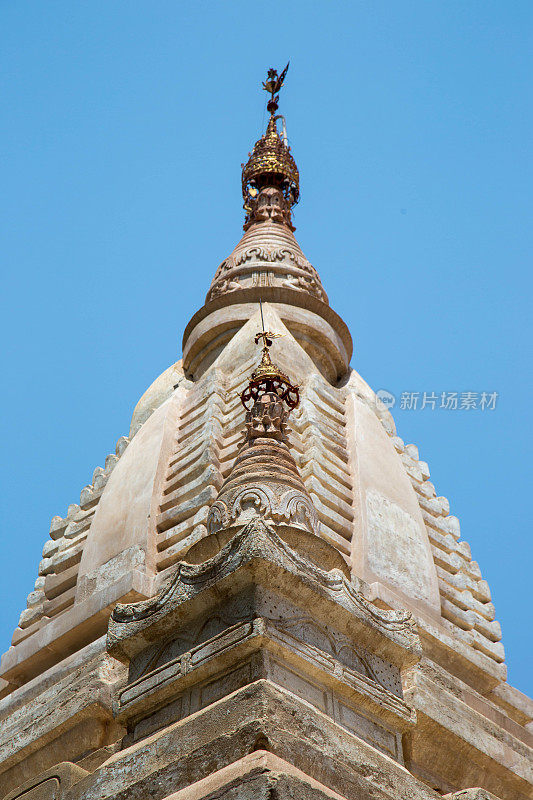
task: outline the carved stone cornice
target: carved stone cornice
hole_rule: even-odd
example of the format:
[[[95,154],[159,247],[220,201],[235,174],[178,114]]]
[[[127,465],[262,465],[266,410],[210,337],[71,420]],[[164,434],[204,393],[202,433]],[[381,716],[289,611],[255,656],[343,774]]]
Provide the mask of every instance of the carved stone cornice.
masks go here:
[[[328,298],[316,270],[307,259],[289,247],[270,248],[255,245],[241,249],[237,249],[221,263],[216,272],[206,297],[206,302],[228,293],[254,285],[255,276],[261,271],[268,274],[271,285],[295,289],[311,294],[322,302],[328,304]]]
[[[185,619],[187,608],[195,609],[201,594],[203,608],[208,602],[219,603],[222,596],[235,593],[250,582],[270,586],[274,576],[278,574],[277,583],[288,596],[294,596],[300,604],[312,603],[317,621],[322,613],[327,619],[330,613],[321,604],[335,603],[338,623],[344,621],[346,627],[363,644],[377,635],[381,652],[394,663],[415,663],[419,656],[419,641],[414,620],[409,612],[380,609],[369,602],[339,568],[325,570],[313,562],[311,549],[314,537],[303,538],[295,530],[290,545],[273,527],[260,520],[254,520],[233,536],[214,556],[196,564],[180,561],[173,577],[168,580],[156,597],[138,603],[116,606],[112,614],[108,631],[108,651],[119,659],[128,660],[147,646],[150,641],[155,641]],[[315,540],[323,547],[330,548],[337,560],[338,554],[331,545]]]

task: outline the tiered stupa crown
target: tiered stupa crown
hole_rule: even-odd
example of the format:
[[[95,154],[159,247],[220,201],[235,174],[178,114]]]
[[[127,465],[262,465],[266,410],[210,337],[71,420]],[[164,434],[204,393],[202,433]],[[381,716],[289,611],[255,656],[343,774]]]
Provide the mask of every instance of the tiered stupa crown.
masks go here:
[[[278,117],[271,115],[265,134],[256,143],[242,172],[242,189],[245,209],[251,215],[256,206],[256,199],[264,188],[269,188],[273,185],[278,187],[281,191],[289,209],[299,201],[299,175],[297,167],[289,148],[281,138],[277,128]],[[245,222],[245,226],[252,224],[254,217],[250,216]]]
[[[291,211],[300,196],[298,168],[289,147],[283,122],[283,135],[279,134],[278,96],[287,72],[286,67],[280,76],[272,69],[263,87],[272,95],[267,106],[270,116],[265,133],[256,143],[242,169],[242,190],[245,210],[244,235],[232,252],[218,267],[206,297],[205,304],[193,317],[186,328],[183,339],[184,369],[193,378],[199,378],[213,362],[231,338],[251,316],[259,300],[273,303],[281,318],[327,380],[334,383],[346,372],[352,352],[352,340],[345,323],[331,308],[317,271],[304,255],[294,235]]]
[[[265,134],[257,141],[242,172],[242,188],[244,207],[247,212],[245,230],[255,222],[264,220],[269,216],[279,222],[284,222],[293,230],[291,219],[291,209],[299,200],[299,173],[285,136],[283,141],[278,132],[277,125],[278,119],[283,118],[276,115],[279,98],[278,92],[282,88],[289,65],[288,63],[280,75],[273,69],[269,70],[267,81],[263,83],[263,87],[271,96],[267,106],[270,116]]]

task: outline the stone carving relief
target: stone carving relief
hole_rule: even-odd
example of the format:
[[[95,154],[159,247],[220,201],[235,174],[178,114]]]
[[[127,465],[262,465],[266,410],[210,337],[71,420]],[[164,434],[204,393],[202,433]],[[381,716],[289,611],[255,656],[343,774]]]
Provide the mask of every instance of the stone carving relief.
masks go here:
[[[179,635],[174,638],[164,640],[149,647],[130,662],[129,679],[130,683],[168,663],[180,659],[197,647],[215,638],[221,633],[243,622],[252,620],[248,609],[235,610],[232,603],[231,607],[218,609],[195,620],[191,623],[180,628]]]
[[[234,291],[243,288],[241,284],[237,280],[231,279],[223,279],[214,285],[210,292],[210,299],[226,293]]]
[[[311,527],[316,536],[319,532],[319,524],[316,511],[310,501],[302,497],[300,492],[293,490],[286,492],[280,496],[270,488],[258,487],[245,487],[234,495],[229,506],[224,500],[218,500],[214,502],[211,508],[208,520],[208,533],[214,533],[222,528],[226,528],[234,524],[239,520],[245,519],[251,516],[260,516],[274,521]]]
[[[324,295],[324,292],[318,282],[313,278],[307,278],[302,276],[290,275],[282,281],[282,285],[289,288],[293,288],[313,294],[322,300]]]
[[[231,255],[221,263],[217,270],[206,299],[207,301],[226,292],[240,288],[244,288],[237,278],[241,279],[247,276],[242,267],[249,262],[275,265],[275,271],[270,274],[270,283],[309,292],[325,303],[329,302],[316,270],[306,259],[289,248],[281,248],[271,249],[257,246],[253,246],[237,252]],[[286,270],[281,269],[286,264]]]
[[[271,186],[267,186],[258,191],[254,186],[255,196],[249,192],[247,196],[248,210],[244,230],[246,230],[253,224],[264,222],[270,220],[277,223],[284,224],[292,230],[294,230],[291,221],[291,206],[281,189]]]
[[[329,627],[320,625],[308,615],[279,618],[272,621],[280,631],[288,633],[302,644],[319,652],[329,653],[339,661],[357,672],[361,673],[397,696],[402,698],[402,688],[399,670],[392,665],[361,647],[354,644],[349,638]]]
[[[379,608],[365,598],[344,575],[340,570],[325,571],[288,545],[272,526],[257,518],[249,523],[232,537],[224,547],[212,557],[199,564],[191,564],[181,560],[177,566],[176,573],[168,579],[158,595],[145,601],[131,604],[118,604],[112,612],[108,636],[108,648],[112,653],[115,647],[120,647],[120,641],[135,633],[134,626],[129,624],[162,617],[170,605],[174,607],[185,602],[199,591],[213,585],[225,575],[230,575],[245,564],[259,558],[272,563],[284,570],[302,576],[320,586],[334,598],[344,601],[354,614],[359,615],[386,631],[397,632],[411,640],[418,640],[414,619],[408,611],[384,610]]]
[[[370,679],[397,697],[402,699],[402,687],[399,669],[354,643],[347,637],[329,626],[320,624],[274,593],[267,590],[242,592],[228,603],[180,628],[179,635],[150,646],[131,661],[128,685],[173,663],[179,674],[185,674],[192,664],[199,664],[198,653],[205,653],[208,659],[228,645],[229,639],[234,645],[253,635],[262,634],[280,642],[305,658],[324,667],[328,665],[329,671],[334,673],[336,661],[353,671]],[[332,656],[334,661],[324,662],[324,655]]]

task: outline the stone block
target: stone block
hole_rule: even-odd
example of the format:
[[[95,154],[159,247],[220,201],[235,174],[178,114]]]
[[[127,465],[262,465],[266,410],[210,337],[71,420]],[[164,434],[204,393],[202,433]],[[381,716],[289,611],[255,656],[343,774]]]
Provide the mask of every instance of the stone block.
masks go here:
[[[25,629],[29,627],[43,616],[43,604],[38,605],[34,606],[23,610],[20,615],[18,624],[20,628]]]
[[[52,556],[58,549],[60,545],[60,540],[56,539],[56,540],[51,539],[46,541],[43,547],[43,551],[42,552],[43,558],[47,558]]]
[[[42,591],[34,591],[27,595],[27,602],[28,608],[32,608],[40,605],[44,602],[45,598],[44,592]]]
[[[419,460],[418,465],[424,479],[424,480],[428,480],[430,477],[430,470],[428,465],[427,462]]]
[[[97,504],[100,494],[101,493],[95,493],[93,486],[88,485],[81,490],[80,497],[80,507],[82,510],[86,510]]]
[[[150,796],[154,800],[161,800],[231,765],[261,748],[268,747],[269,752],[304,773],[308,782],[316,781],[332,792],[347,798],[367,798],[370,785],[374,800],[391,800],[392,796],[409,797],[413,800],[437,800],[436,795],[392,759],[385,756],[354,733],[330,719],[315,707],[266,680],[259,680],[238,690],[201,710],[154,733],[150,737],[128,745],[89,776],[76,784],[68,800],[123,800]],[[205,797],[206,784],[200,784]]]
[[[450,512],[450,506],[449,502],[447,498],[442,496],[438,496],[437,500],[440,504],[442,511],[442,515],[444,516],[448,516]]]
[[[417,446],[413,444],[409,444],[405,445],[405,450],[408,455],[416,462],[418,462],[419,458],[419,452]]]
[[[19,688],[0,702],[0,785],[10,790],[24,781],[39,774],[61,759],[76,761],[90,751],[120,739],[124,733],[123,729],[112,720],[112,697],[114,686],[125,678],[125,669],[102,651],[103,642],[89,647],[43,674],[39,679]]]
[[[123,454],[129,443],[129,437],[123,436],[118,439],[116,446],[116,454],[119,458]]]
[[[54,540],[61,537],[66,527],[68,521],[58,516],[54,516],[51,522],[50,529],[50,539]]]
[[[48,574],[46,578],[44,591],[46,595],[47,599],[53,599],[63,592],[75,586],[78,574],[78,564],[76,563],[58,574]]]
[[[41,576],[47,576],[53,572],[53,563],[51,558],[44,558],[39,562],[38,573]]]
[[[406,689],[406,694],[417,709],[417,724],[412,737],[412,757],[414,764],[425,764],[427,769],[443,776],[450,786],[483,785],[488,791],[497,792],[497,796],[515,799],[529,797],[533,771],[532,748],[525,740],[525,732],[506,719],[503,714],[494,713],[490,704],[466,686],[458,693],[458,681],[451,681],[447,687],[420,669],[413,670],[411,687]]]
[[[61,800],[73,785],[87,775],[87,771],[70,762],[61,762],[21,785],[6,795],[2,800]]]

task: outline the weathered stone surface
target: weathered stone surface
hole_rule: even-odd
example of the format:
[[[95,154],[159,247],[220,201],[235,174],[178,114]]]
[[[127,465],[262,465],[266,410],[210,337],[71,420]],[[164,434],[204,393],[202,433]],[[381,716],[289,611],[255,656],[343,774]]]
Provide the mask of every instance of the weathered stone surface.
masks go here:
[[[432,774],[437,784],[441,775],[441,787],[482,785],[500,797],[529,797],[533,781],[533,739],[528,732],[492,709],[478,696],[466,688],[457,696],[457,685],[450,690],[419,669],[412,671],[405,695],[417,710],[417,724],[411,739],[411,769],[417,774]]]
[[[108,649],[116,657],[129,660],[149,643],[155,641],[182,621],[187,609],[197,610],[218,604],[222,596],[228,598],[248,584],[277,586],[284,596],[300,605],[310,602],[316,619],[327,621],[331,616],[331,602],[335,604],[338,629],[347,631],[364,645],[367,641],[379,642],[379,651],[388,657],[392,663],[403,665],[415,662],[418,657],[418,638],[410,615],[402,612],[380,610],[372,606],[338,568],[327,573],[313,562],[313,537],[300,531],[290,545],[284,540],[285,530],[277,531],[260,521],[251,523],[233,537],[215,556],[200,564],[180,563],[176,575],[155,599],[129,606],[119,605],[113,613],[108,633]],[[294,543],[301,549],[300,553],[293,549]]]
[[[76,760],[89,751],[120,740],[125,731],[113,720],[112,705],[115,688],[126,678],[125,669],[121,664],[105,654],[103,639],[87,647],[0,701],[0,784],[6,791],[62,760]]]
[[[405,730],[414,720],[410,709],[403,701],[399,669],[358,645],[330,625],[321,624],[273,590],[253,585],[180,627],[170,642],[167,635],[163,649],[159,644],[150,645],[131,661],[128,684],[119,693],[118,717],[127,720],[143,717],[172,698],[180,697],[180,713],[192,713],[198,700],[191,698],[184,702],[183,693],[194,687],[195,697],[199,691],[197,683],[218,682],[223,693],[226,673],[239,663],[246,664],[246,683],[264,677],[285,685],[301,686],[303,690],[324,698],[332,692],[345,697],[344,704],[355,701],[359,707],[373,713],[398,730]],[[332,714],[336,701],[333,695],[329,701],[323,699],[322,710]]]
[[[37,777],[28,781],[12,792],[6,795],[4,800],[61,800],[72,785],[88,774],[87,771],[70,762],[60,762]]]
[[[385,757],[348,730],[338,725],[318,710],[289,692],[282,691],[267,681],[261,680],[236,691],[227,697],[212,703],[203,710],[169,726],[113,756],[94,773],[76,784],[68,796],[70,800],[105,800],[112,797],[116,800],[140,800],[148,794],[155,800],[161,799],[233,763],[253,751],[264,747],[306,774],[310,778],[347,798],[360,797],[388,798],[405,797],[435,800],[435,794],[392,760]]]
[[[221,797],[235,799],[277,798],[284,800],[343,800],[342,796],[314,779],[288,762],[269,752],[258,750],[203,779],[169,796],[166,800],[204,800]],[[437,796],[422,787],[412,786],[409,797],[413,800],[420,800]],[[360,797],[389,798],[391,794],[376,791],[373,786],[366,795],[356,795]]]
[[[118,601],[126,602],[147,597],[152,594],[152,585],[141,572],[134,570],[121,574],[117,581],[95,592],[84,601],[72,606],[49,622],[15,647],[10,648],[1,658],[2,677],[14,686],[32,679],[51,666],[105,634],[111,612]]]

